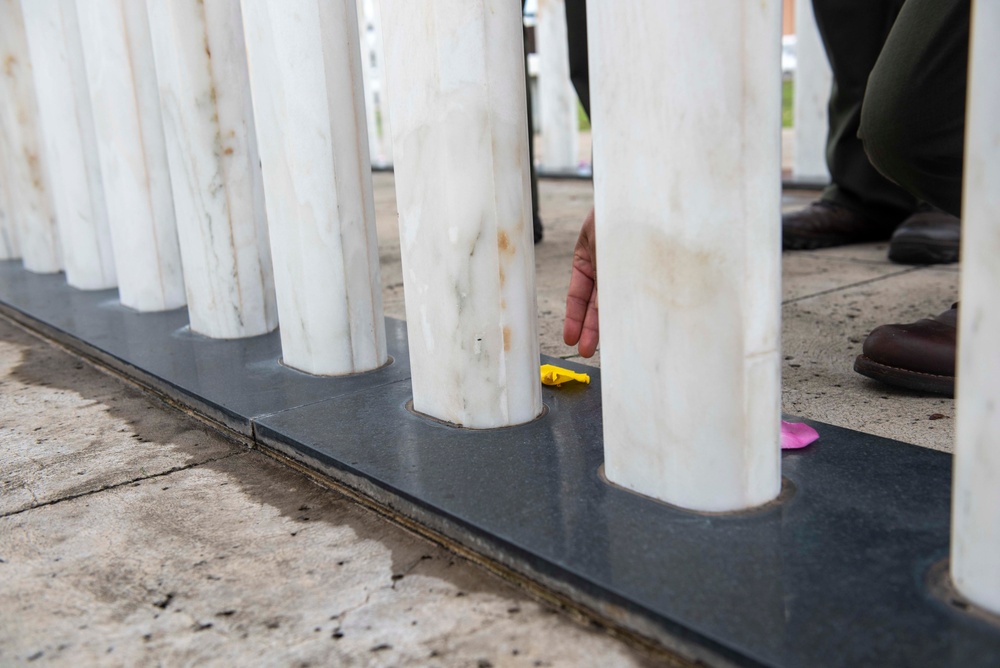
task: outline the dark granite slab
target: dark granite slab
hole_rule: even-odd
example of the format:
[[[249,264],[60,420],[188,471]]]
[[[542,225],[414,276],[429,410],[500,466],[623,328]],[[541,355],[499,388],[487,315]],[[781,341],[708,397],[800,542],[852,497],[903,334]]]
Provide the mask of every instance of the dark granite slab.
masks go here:
[[[0,301],[8,315],[21,320],[28,318],[45,333],[68,345],[78,341],[88,354],[178,400],[186,403],[239,432],[250,436],[253,417],[408,378],[409,374],[405,322],[387,319],[387,342],[393,363],[370,373],[336,378],[312,376],[281,365],[279,332],[237,341],[215,340],[190,332],[186,308],[160,313],[139,313],[120,305],[117,290],[83,291],[68,287],[62,274],[39,275],[24,271],[19,261],[1,261],[0,266]]]
[[[491,556],[512,555],[548,579],[564,581],[576,590],[655,619],[666,629],[683,629],[718,655],[780,666],[877,665],[1000,666],[1000,631],[957,613],[928,597],[925,572],[948,552],[951,456],[828,425],[816,424],[822,440],[804,450],[784,454],[783,471],[795,490],[785,502],[742,516],[709,516],[678,510],[605,484],[599,474],[602,458],[599,373],[592,369],[594,384],[545,390],[549,415],[530,425],[490,432],[470,432],[441,425],[408,412],[409,384],[400,383],[269,416],[258,421],[258,438],[306,453],[333,475],[362,479],[402,504],[447,520],[485,545]]]
[[[548,414],[531,424],[495,431],[465,431],[411,413],[404,324],[389,320],[390,348],[397,364],[369,375],[340,379],[317,379],[279,366],[277,335],[234,341],[213,341],[187,333],[185,311],[140,316],[116,305],[115,292],[85,293],[67,287],[60,276],[37,276],[8,261],[0,264],[0,310],[121,371],[162,389],[177,401],[213,416],[221,414],[265,445],[315,467],[380,504],[528,578],[619,627],[653,639],[686,657],[711,663],[787,666],[1000,666],[1000,628],[936,600],[928,588],[927,572],[948,554],[951,456],[815,422],[822,440],[804,450],[784,454],[783,471],[791,491],[781,503],[741,515],[712,516],[682,511],[608,485],[601,479],[602,435],[599,370],[561,363],[592,374],[593,384],[544,389]]]

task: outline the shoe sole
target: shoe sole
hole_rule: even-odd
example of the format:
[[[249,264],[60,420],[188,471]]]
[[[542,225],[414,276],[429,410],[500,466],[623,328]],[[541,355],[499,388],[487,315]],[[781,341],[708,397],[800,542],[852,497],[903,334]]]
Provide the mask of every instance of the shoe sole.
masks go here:
[[[879,363],[864,355],[860,355],[856,358],[853,370],[860,374],[886,384],[911,390],[944,395],[954,397],[954,376],[937,375],[894,367]]]
[[[912,241],[893,239],[890,244],[888,256],[891,261],[902,264],[924,265],[935,264],[951,264],[959,261],[959,246],[955,244],[944,244],[938,245],[930,244],[926,240]]]

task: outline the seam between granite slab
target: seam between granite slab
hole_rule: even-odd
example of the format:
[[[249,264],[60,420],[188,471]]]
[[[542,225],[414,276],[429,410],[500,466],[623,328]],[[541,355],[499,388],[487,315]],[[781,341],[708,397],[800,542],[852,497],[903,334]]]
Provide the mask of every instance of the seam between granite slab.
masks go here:
[[[195,405],[210,406],[203,399],[177,386],[170,381],[150,372],[42,319],[0,301],[0,316],[30,335],[41,339],[66,353],[83,360],[102,372],[117,378],[198,419],[215,427],[244,443],[250,436],[202,410],[198,410]],[[219,407],[214,410],[221,416],[227,415],[234,418],[234,422],[246,421],[249,428],[250,418],[239,415],[229,410]],[[173,388],[174,394],[166,388]]]
[[[906,269],[881,276],[852,283],[793,298],[782,301],[782,306],[789,305],[817,297],[851,289],[916,272],[920,271],[923,267],[911,267]]]
[[[103,492],[116,489],[133,484],[166,476],[216,462],[247,454],[250,450],[244,450],[184,465],[173,467],[167,470],[122,481],[118,483],[105,485],[95,489],[69,495],[0,514],[0,519],[12,517],[34,510],[86,497]]]
[[[363,387],[357,389],[326,397],[319,398],[305,403],[287,407],[280,410],[255,415],[248,418],[251,429],[251,437],[256,443],[256,427],[259,421],[291,411],[311,406],[322,403],[352,396],[356,394],[405,382],[409,382],[411,378],[408,374],[406,377],[393,380],[389,380],[385,382]]]

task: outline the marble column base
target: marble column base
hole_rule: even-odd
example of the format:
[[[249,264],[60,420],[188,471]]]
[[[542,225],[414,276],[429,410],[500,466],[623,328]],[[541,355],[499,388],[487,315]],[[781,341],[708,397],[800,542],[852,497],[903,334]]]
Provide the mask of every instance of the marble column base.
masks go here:
[[[1000,4],[980,0],[974,3],[972,29],[967,113],[962,230],[962,251],[955,452],[951,558],[951,575],[958,590],[973,602],[996,614],[1000,614],[1000,383],[996,380],[1000,364],[1000,301],[996,295],[1000,279],[1000,233],[1000,193],[995,186],[1000,180],[1000,85],[994,68],[1000,60]]]
[[[284,364],[316,375],[338,375],[373,370],[387,362],[370,160],[366,126],[356,0],[244,0],[243,7],[257,131],[269,222]]]
[[[9,204],[20,252],[25,268],[36,273],[55,273],[63,268],[62,252],[59,241],[49,172],[39,136],[37,99],[20,0],[0,0],[0,60],[3,64],[3,74],[0,78],[0,123],[7,145],[0,158],[4,163],[4,172],[9,180]]]
[[[97,146],[97,140],[85,69],[75,0],[29,0],[22,4],[38,102],[41,134],[53,185],[53,195],[67,281],[71,286],[81,289],[106,289],[117,285],[116,274]]]
[[[688,0],[591,0],[588,15],[595,168],[595,195],[606,473],[609,480],[628,489],[688,509],[714,512],[739,510],[769,502],[780,493],[780,347],[780,1],[726,2],[722,13],[717,3],[693,3]]]
[[[521,9],[519,2],[498,3],[485,0],[436,0],[432,3],[383,0],[382,11],[393,133],[395,168],[414,408],[438,419],[471,428],[494,428],[531,421],[541,412],[529,174]]]
[[[265,334],[278,325],[259,153],[256,140],[239,0],[147,0],[160,99],[191,325],[192,331],[214,338],[239,338]]]
[[[159,311],[179,308],[186,303],[180,254],[149,25],[144,2],[113,0],[76,0],[99,155],[122,305],[141,311]]]

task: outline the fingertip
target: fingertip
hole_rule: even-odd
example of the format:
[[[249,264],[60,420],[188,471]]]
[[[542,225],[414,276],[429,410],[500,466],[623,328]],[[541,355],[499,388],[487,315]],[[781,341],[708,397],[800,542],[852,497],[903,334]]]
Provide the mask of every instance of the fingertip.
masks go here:
[[[565,344],[569,346],[575,346],[579,340],[580,336],[580,328],[569,320],[564,321],[563,339]]]
[[[598,343],[596,337],[587,332],[585,336],[580,337],[578,351],[580,355],[585,358],[591,358],[596,353],[597,343]]]

